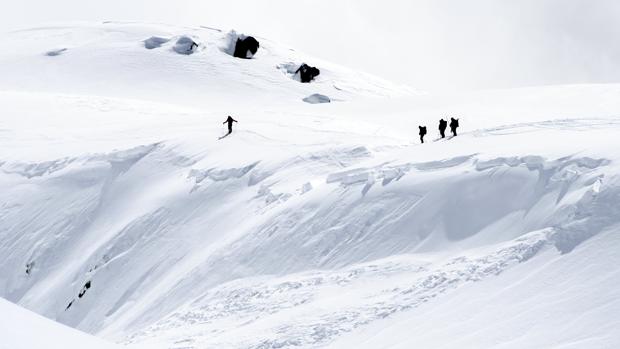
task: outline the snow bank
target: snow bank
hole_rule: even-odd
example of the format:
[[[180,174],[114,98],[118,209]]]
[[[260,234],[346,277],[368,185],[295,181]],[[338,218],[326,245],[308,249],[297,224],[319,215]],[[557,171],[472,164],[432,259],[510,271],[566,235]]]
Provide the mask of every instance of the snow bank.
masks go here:
[[[290,78],[296,81],[301,82],[300,75],[296,74],[298,67],[299,69],[299,64],[292,62],[285,62],[287,63],[282,63],[277,65],[276,68],[282,72],[284,74]]]
[[[236,42],[239,37],[245,37],[244,35],[240,35],[234,30],[232,30],[227,33],[226,33],[224,37],[220,39],[218,46],[221,51],[231,56],[233,56],[235,51]]]

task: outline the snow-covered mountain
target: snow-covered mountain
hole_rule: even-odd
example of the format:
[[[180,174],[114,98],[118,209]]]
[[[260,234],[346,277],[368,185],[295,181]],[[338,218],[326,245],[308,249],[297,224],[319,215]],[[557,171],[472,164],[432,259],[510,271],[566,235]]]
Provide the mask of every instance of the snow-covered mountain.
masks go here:
[[[187,28],[151,24],[106,22],[20,30],[0,37],[0,106],[0,297],[69,326],[121,344],[154,348],[407,348],[414,345],[437,348],[611,348],[620,345],[620,253],[620,153],[620,85],[576,85],[479,92],[456,95],[429,95],[319,60],[258,37],[261,47],[253,59],[234,58],[227,51],[234,33],[205,27]],[[442,140],[437,138],[437,120],[451,116],[460,118],[459,136]],[[310,84],[301,84],[292,73],[303,62],[319,67],[322,74]],[[310,104],[302,100],[313,94],[328,96],[332,103]],[[227,138],[222,123],[229,114],[239,121]],[[418,124],[431,130],[424,145],[418,141]],[[1,312],[3,323],[12,323],[12,312]],[[187,52],[187,37],[198,45]],[[0,336],[13,330],[3,325]]]
[[[261,45],[256,57],[252,60],[232,59],[230,48],[239,33],[205,27],[183,28],[173,26],[107,22],[102,24],[84,24],[79,26],[47,27],[15,31],[3,36],[0,43],[4,48],[1,60],[2,87],[13,90],[128,98],[213,108],[231,108],[231,99],[243,100],[242,105],[261,103],[277,104],[314,93],[324,93],[336,99],[349,99],[362,96],[389,96],[409,94],[411,89],[389,83],[377,78],[306,56],[291,49],[282,47],[264,38],[257,37]],[[289,69],[296,69],[302,62],[321,67],[321,74],[311,86],[295,83],[290,75]],[[198,46],[188,52],[187,39],[193,40]]]

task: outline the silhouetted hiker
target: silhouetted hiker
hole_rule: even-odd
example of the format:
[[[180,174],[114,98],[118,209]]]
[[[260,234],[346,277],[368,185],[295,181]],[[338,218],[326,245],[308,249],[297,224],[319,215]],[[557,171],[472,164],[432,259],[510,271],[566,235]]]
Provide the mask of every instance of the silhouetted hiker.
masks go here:
[[[457,134],[456,130],[459,126],[459,119],[457,119],[451,118],[450,127],[451,131],[453,134],[453,136],[457,136]]]
[[[443,119],[442,118],[439,122],[439,130],[441,137],[441,138],[445,138],[445,131],[447,127],[447,121]]]
[[[233,122],[237,122],[238,121],[234,119],[230,116],[228,116],[227,120],[222,123],[224,124],[228,123],[228,134],[232,133],[232,128]]]
[[[419,126],[419,132],[421,143],[424,143],[424,139],[423,139],[427,132],[427,130],[426,126]]]

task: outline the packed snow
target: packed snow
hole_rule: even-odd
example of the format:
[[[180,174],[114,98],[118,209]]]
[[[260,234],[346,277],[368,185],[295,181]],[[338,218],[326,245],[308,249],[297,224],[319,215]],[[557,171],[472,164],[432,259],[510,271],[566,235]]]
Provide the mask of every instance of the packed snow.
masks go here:
[[[261,37],[259,52],[250,60],[235,59],[223,47],[234,32],[206,27],[191,28],[139,23],[109,22],[37,28],[12,32],[0,37],[0,46],[13,48],[0,52],[0,105],[5,106],[0,129],[0,297],[70,327],[128,347],[163,348],[485,348],[612,348],[620,345],[620,234],[620,139],[620,84],[556,86],[442,95],[428,94],[313,58]],[[50,334],[47,341],[68,349],[62,340],[98,341],[0,300],[0,338],[11,338],[10,348],[33,348],[26,333],[14,331],[27,326]],[[307,85],[290,78],[292,62],[312,62],[321,68],[321,78]],[[438,119],[460,118],[459,136],[440,139],[437,130]],[[175,53],[182,37],[196,43],[190,55]],[[304,97],[321,94],[338,103],[304,103]],[[421,146],[416,135],[419,124],[428,126],[427,142]],[[229,114],[238,120],[229,136],[223,122]]]

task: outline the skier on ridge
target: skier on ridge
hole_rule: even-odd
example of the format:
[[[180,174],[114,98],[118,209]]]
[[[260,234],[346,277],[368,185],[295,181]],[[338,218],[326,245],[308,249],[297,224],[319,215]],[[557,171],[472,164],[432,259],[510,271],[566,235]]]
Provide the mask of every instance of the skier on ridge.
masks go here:
[[[232,132],[232,128],[233,122],[237,122],[238,121],[234,119],[229,115],[227,119],[222,123],[224,124],[228,123],[228,134],[231,134]]]
[[[441,138],[445,138],[445,131],[448,125],[447,121],[443,119],[440,119],[439,124],[439,133],[440,131]]]
[[[427,132],[427,130],[426,126],[419,126],[419,132],[421,143],[424,143],[424,139],[423,139]]]
[[[450,126],[451,132],[452,132],[454,137],[458,136],[457,135],[456,129],[459,127],[459,119],[457,119],[451,118]]]

